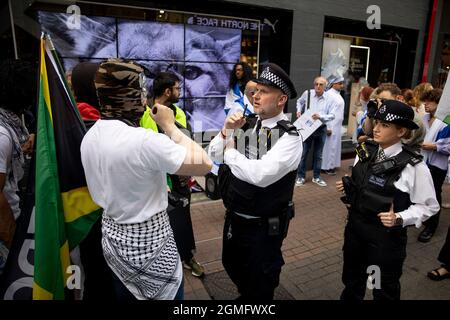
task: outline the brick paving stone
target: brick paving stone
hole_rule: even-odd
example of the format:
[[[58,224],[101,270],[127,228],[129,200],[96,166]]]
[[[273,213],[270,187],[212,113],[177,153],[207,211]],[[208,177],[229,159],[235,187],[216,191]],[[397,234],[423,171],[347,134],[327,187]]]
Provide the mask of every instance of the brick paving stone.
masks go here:
[[[307,183],[302,187],[295,187],[293,198],[296,206],[296,216],[291,222],[288,235],[282,248],[286,264],[283,268],[280,277],[280,284],[297,300],[338,300],[343,287],[341,282],[343,233],[346,221],[347,211],[339,199],[339,194],[335,191],[334,184],[346,173],[353,160],[344,160],[336,176],[322,176],[329,186],[322,188],[311,183],[311,171],[307,176]],[[417,241],[420,230],[413,227],[408,228],[407,256],[401,281],[402,289],[402,299],[422,300],[450,300],[450,280],[435,282],[428,279],[425,274],[439,265],[436,258],[444,241],[450,221],[450,209],[442,209],[440,224],[435,235],[430,242],[425,244]],[[221,263],[222,237],[225,210],[221,200],[196,203],[192,204],[191,213],[197,247],[195,258],[204,265],[207,274],[222,271],[223,267]],[[185,270],[185,300],[208,299],[208,294],[201,281]],[[446,184],[443,190],[443,203],[450,203],[450,185]],[[368,289],[366,299],[372,299],[372,294]]]

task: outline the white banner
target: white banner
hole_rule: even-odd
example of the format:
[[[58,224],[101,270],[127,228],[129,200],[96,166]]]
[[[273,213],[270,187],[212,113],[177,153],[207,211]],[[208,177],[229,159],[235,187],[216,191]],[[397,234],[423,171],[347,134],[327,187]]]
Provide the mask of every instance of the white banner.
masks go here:
[[[450,125],[450,80],[448,80],[444,88],[442,96],[438,105],[438,107],[436,113],[436,118],[437,118],[445,122],[446,124]]]

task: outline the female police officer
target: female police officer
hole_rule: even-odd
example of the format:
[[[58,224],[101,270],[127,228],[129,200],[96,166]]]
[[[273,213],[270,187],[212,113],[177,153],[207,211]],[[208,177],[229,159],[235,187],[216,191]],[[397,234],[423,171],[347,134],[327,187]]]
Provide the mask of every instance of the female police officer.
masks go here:
[[[430,173],[420,155],[402,145],[401,140],[411,134],[410,130],[417,129],[417,125],[413,122],[414,112],[410,107],[396,100],[385,100],[375,114],[374,142],[368,141],[357,147],[357,156],[352,172],[352,177],[344,177],[342,182],[337,182],[337,190],[345,193],[344,202],[348,203],[349,213],[344,236],[344,263],[342,280],[345,286],[340,299],[351,300],[363,300],[366,289],[366,283],[369,271],[374,270],[375,286],[373,294],[375,300],[400,300],[400,279],[402,272],[402,267],[406,254],[407,233],[405,227],[409,225],[420,227],[423,222],[439,210]]]

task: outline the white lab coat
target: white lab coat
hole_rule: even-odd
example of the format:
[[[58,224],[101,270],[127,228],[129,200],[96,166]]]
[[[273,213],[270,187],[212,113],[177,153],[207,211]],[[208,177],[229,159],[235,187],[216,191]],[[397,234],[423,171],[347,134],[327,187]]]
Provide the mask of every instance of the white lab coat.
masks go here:
[[[333,88],[326,92],[329,101],[328,103],[332,104],[331,109],[331,113],[335,114],[335,118],[327,123],[327,129],[332,130],[331,136],[327,136],[323,150],[322,159],[322,163],[321,170],[328,170],[340,167],[341,161],[341,134],[342,124],[344,117],[344,113],[345,103],[342,97],[338,91]]]

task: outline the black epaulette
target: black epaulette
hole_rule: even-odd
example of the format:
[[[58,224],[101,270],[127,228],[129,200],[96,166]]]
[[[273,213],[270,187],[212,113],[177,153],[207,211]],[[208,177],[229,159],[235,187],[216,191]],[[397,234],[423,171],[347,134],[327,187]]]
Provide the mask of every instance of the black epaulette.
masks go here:
[[[403,145],[403,151],[404,151],[411,156],[411,157],[408,162],[410,164],[413,166],[417,165],[419,163],[423,160],[423,155],[417,150],[405,145]]]
[[[277,126],[278,126],[290,135],[300,136],[297,130],[297,127],[287,120],[280,120],[277,122]]]

